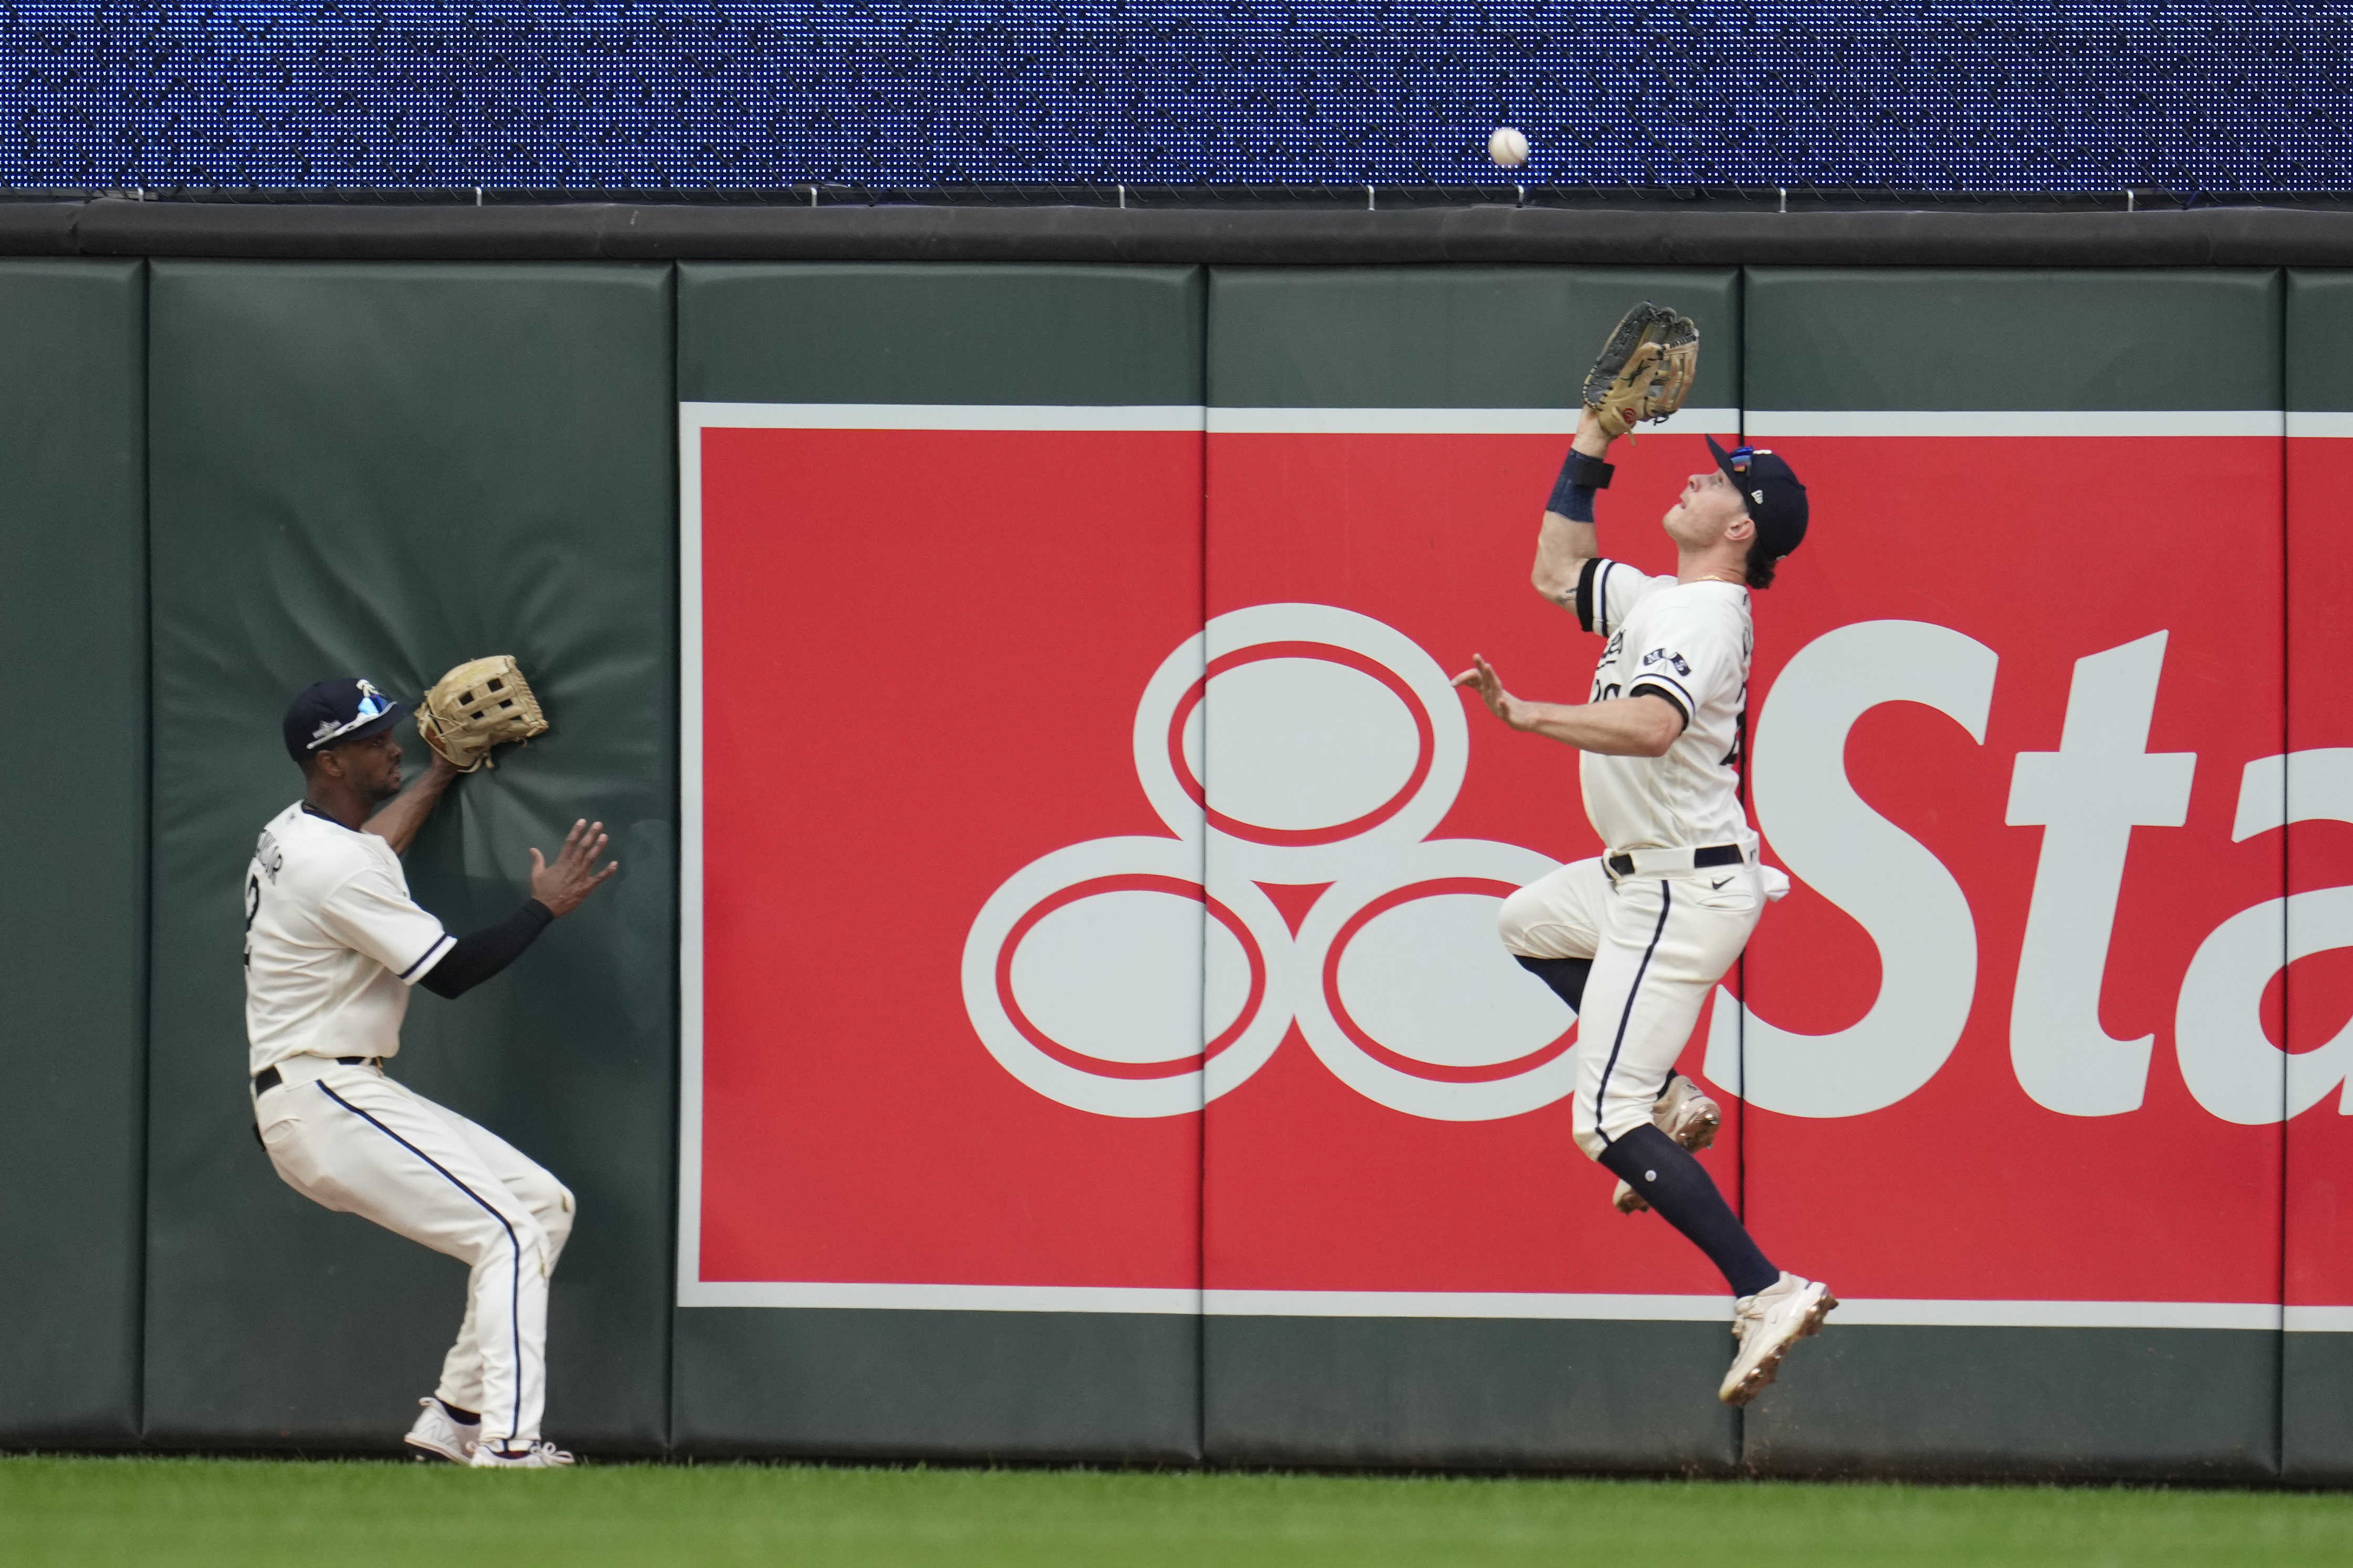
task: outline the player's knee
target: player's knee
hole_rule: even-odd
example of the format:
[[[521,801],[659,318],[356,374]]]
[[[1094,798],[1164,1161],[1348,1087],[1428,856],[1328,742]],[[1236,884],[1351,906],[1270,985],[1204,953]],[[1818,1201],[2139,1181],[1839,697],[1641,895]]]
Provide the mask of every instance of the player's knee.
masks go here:
[[[1538,958],[1577,956],[1562,951],[1557,922],[1547,920],[1544,900],[1530,888],[1523,888],[1504,899],[1497,915],[1497,931],[1504,947],[1515,955]]]
[[[1588,1160],[1598,1163],[1608,1147],[1608,1142],[1598,1131],[1578,1131],[1574,1134],[1574,1140],[1578,1149]]]
[[[522,1204],[515,1203],[482,1211],[480,1220],[464,1233],[461,1256],[471,1267],[500,1266],[512,1258],[537,1258],[546,1252],[549,1242],[546,1230]]]
[[[523,1258],[544,1277],[552,1272],[554,1256],[561,1245],[537,1219],[527,1216],[511,1216],[509,1223],[514,1244]]]
[[[550,1243],[552,1253],[560,1252],[572,1231],[576,1215],[576,1201],[571,1190],[551,1180],[550,1189],[543,1203],[534,1204],[534,1213]]]

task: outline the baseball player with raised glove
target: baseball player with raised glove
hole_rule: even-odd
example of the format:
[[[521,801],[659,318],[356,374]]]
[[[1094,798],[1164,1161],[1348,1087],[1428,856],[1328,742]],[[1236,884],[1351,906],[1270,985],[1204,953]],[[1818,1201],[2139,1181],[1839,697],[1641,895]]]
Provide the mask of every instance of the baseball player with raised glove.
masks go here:
[[[513,659],[502,658],[459,666],[429,692],[417,719],[436,755],[421,779],[402,794],[402,751],[392,731],[406,710],[363,679],[322,680],[298,695],[283,718],[283,743],[304,774],[304,794],[262,830],[243,887],[250,1086],[259,1135],[286,1184],[329,1209],[354,1214],[470,1265],[467,1310],[435,1390],[405,1441],[421,1452],[480,1468],[545,1468],[572,1464],[572,1456],[540,1439],[548,1282],[575,1218],[574,1195],[552,1174],[492,1133],[406,1089],[388,1075],[412,984],[452,999],[497,974],[619,868],[596,866],[608,841],[600,823],[575,822],[552,865],[531,850],[530,894],[507,920],[457,938],[410,898],[399,858],[458,775],[486,763],[492,746],[545,731],[546,721]]]
[[[1691,1152],[1711,1143],[1721,1120],[1717,1105],[1673,1067],[1710,993],[1740,954],[1767,902],[1788,890],[1787,877],[1762,864],[1738,790],[1752,637],[1749,600],[1807,533],[1806,491],[1781,457],[1746,445],[1728,454],[1710,439],[1715,466],[1691,478],[1662,522],[1678,554],[1675,575],[1652,577],[1599,555],[1594,502],[1615,471],[1604,458],[1613,437],[1680,407],[1695,370],[1699,331],[1688,318],[1645,302],[1626,314],[1588,374],[1575,441],[1542,518],[1533,579],[1538,593],[1607,640],[1584,704],[1536,703],[1512,695],[1482,657],[1456,679],[1509,726],[1579,750],[1584,802],[1605,853],[1562,868],[1507,899],[1498,920],[1505,947],[1575,1010],[1580,1028],[1572,1130],[1579,1150],[1618,1176],[1616,1205],[1629,1215],[1653,1209],[1709,1256],[1734,1292],[1736,1352],[1718,1392],[1725,1403],[1744,1405],[1774,1378],[1785,1355],[1838,1304],[1825,1285],[1778,1269],[1762,1253]]]

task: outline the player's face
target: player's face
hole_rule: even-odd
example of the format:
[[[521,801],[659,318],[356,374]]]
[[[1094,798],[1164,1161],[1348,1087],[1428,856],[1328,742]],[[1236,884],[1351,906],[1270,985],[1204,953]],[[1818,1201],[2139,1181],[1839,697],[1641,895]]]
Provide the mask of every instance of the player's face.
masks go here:
[[[379,802],[398,795],[402,785],[402,763],[404,752],[392,733],[388,731],[373,737],[336,748],[334,754],[342,762],[351,781],[366,797]]]
[[[1733,524],[1746,514],[1739,493],[1722,471],[1713,468],[1691,476],[1682,494],[1662,521],[1666,532],[1678,545],[1702,549],[1717,542]]]

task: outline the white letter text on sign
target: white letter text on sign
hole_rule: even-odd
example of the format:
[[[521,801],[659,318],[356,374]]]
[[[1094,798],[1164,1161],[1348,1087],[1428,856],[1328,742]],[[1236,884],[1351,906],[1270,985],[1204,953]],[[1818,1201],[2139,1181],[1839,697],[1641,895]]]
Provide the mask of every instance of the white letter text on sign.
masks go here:
[[[1792,658],[1773,686],[1758,725],[1751,788],[1759,825],[1783,865],[1863,926],[1879,951],[1883,974],[1878,996],[1860,1022],[1832,1034],[1801,1035],[1777,1027],[1719,991],[1707,1047],[1705,1074],[1764,1109],[1807,1117],[1853,1117],[1895,1104],[1934,1078],[1962,1035],[1975,991],[1978,940],[1969,907],[1952,874],[1926,848],[1865,804],[1846,776],[1846,736],[1863,713],[1885,702],[1919,702],[1952,717],[1978,744],[1984,740],[1998,660],[1995,651],[1955,630],[1924,622],[1886,620],[1851,624],[1817,637]]]
[[[2181,826],[2187,818],[2196,753],[2149,754],[2145,751],[2168,634],[2161,632],[2076,661],[2059,752],[2018,754],[2006,822],[2045,828],[2013,994],[2010,1030],[2012,1064],[2020,1084],[2038,1104],[2067,1115],[2105,1116],[2137,1110],[2142,1102],[2154,1036],[2119,1042],[2106,1034],[2100,1019],[2100,999],[2130,836],[2135,826]]]
[[[2228,920],[2202,942],[2183,982],[2176,1021],[2177,1051],[2183,1078],[2202,1107],[2228,1121],[2256,1126],[2299,1115],[2343,1084],[2339,1113],[2353,1114],[2353,1024],[2319,1047],[2289,1055],[2266,1037],[2259,1012],[2270,979],[2287,963],[2334,948],[2353,947],[2353,888],[2339,887],[2296,893],[2258,904]],[[2244,767],[2232,838],[2240,842],[2298,821],[2353,821],[2353,749],[2329,748],[2258,759]]]

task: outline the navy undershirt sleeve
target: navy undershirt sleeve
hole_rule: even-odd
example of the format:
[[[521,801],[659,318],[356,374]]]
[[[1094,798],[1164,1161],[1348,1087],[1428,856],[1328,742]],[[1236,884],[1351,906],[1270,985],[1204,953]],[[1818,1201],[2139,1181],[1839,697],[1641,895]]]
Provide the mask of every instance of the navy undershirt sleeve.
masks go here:
[[[555,917],[546,906],[531,898],[505,920],[459,939],[448,953],[417,983],[444,998],[454,998],[501,972],[523,952]]]

